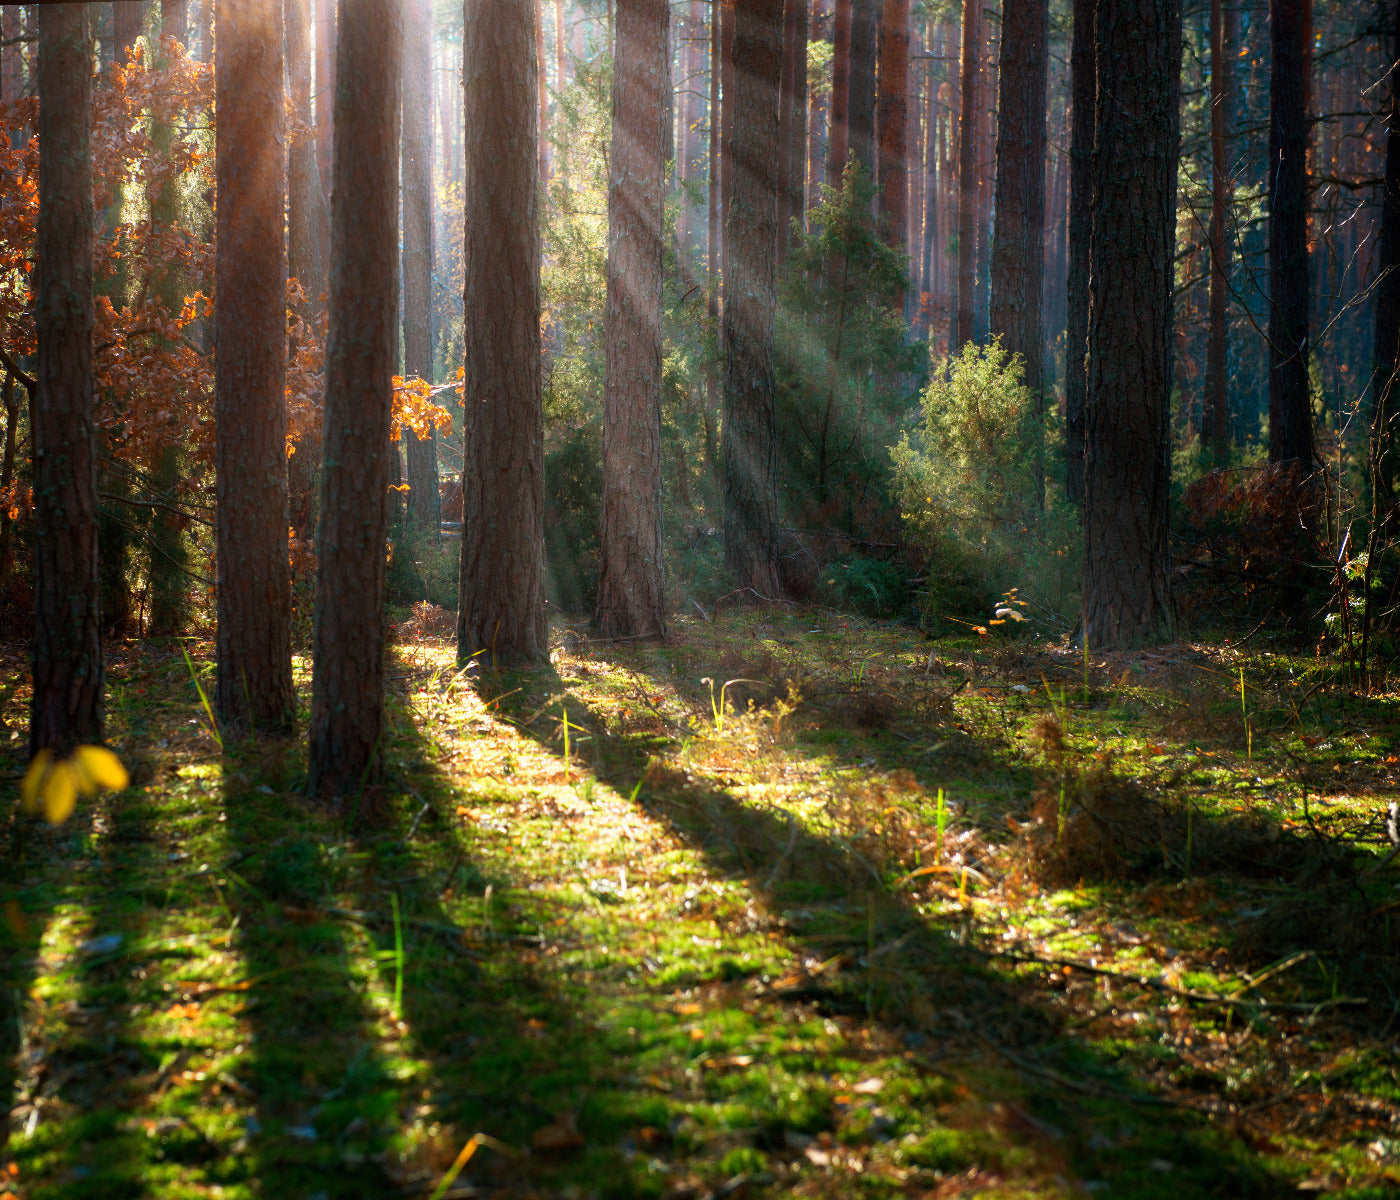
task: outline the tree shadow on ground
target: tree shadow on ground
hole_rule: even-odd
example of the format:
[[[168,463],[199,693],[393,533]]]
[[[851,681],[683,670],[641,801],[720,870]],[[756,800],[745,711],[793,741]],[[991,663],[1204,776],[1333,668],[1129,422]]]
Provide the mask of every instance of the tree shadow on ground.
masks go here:
[[[654,758],[656,734],[613,733],[605,717],[569,695],[570,723],[592,735],[591,768],[595,775],[701,853],[713,872],[742,881],[783,923],[785,934],[803,946],[809,966],[778,985],[754,990],[776,1006],[795,1002],[825,1013],[850,1015],[900,1036],[929,1071],[955,1070],[985,1108],[1000,1141],[999,1164],[1013,1171],[1015,1162],[1058,1163],[1083,1179],[1107,1180],[1112,1195],[1139,1197],[1190,1195],[1271,1196],[1292,1192],[1292,1185],[1272,1174],[1265,1160],[1206,1114],[1161,1098],[1131,1068],[1065,1027],[1065,1020],[1009,974],[997,971],[971,941],[969,920],[958,913],[930,918],[871,871],[871,864],[839,837],[814,833],[777,807],[749,804],[692,772],[661,766]],[[527,735],[557,751],[555,738],[528,720],[540,696],[568,691],[553,668],[520,678],[530,685],[499,704]],[[956,1065],[971,1058],[990,1066],[967,1073]],[[492,685],[507,694],[517,680],[502,678]]]

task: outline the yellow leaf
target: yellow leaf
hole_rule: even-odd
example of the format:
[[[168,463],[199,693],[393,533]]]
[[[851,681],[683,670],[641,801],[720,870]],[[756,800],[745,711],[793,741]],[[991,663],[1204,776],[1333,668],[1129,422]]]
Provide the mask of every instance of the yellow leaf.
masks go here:
[[[78,747],[74,755],[74,762],[82,778],[79,785],[85,795],[95,794],[98,789],[103,787],[119,791],[129,784],[129,774],[112,750],[100,746],[84,745]]]
[[[52,757],[50,750],[45,748],[38,751],[29,765],[21,783],[21,795],[23,811],[31,814],[37,811],[39,806],[38,801],[41,783],[49,768]]]
[[[56,763],[45,778],[42,789],[45,819],[52,825],[62,824],[71,814],[75,806],[78,788],[75,770],[69,761]]]

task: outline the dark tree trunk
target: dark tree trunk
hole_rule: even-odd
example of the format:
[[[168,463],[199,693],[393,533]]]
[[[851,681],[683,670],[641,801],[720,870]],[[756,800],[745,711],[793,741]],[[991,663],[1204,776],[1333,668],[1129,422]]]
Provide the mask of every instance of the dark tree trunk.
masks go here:
[[[961,68],[959,132],[958,279],[957,305],[950,354],[957,354],[974,337],[975,315],[975,294],[978,114],[980,101],[979,72],[982,39],[979,0],[964,0],[961,42]]]
[[[828,115],[828,132],[826,152],[826,182],[833,189],[839,189],[849,154],[850,145],[849,136],[851,45],[854,0],[834,0],[832,84]]]
[[[663,91],[667,80],[668,0],[618,0],[612,106],[605,346],[606,367],[603,424],[603,476],[600,575],[594,629],[604,637],[665,636],[665,610],[662,565],[661,427],[664,159],[667,137]]]
[[[145,0],[115,0],[112,6],[114,29],[114,61],[123,67],[127,64],[130,53],[141,33],[144,19]]]
[[[161,37],[172,37],[184,47],[188,37],[188,0],[161,0]]]
[[[21,28],[21,6],[10,4],[0,5],[0,98],[6,101],[18,99],[22,93],[24,70],[22,47],[17,43]]]
[[[850,54],[849,104],[847,122],[850,152],[865,171],[866,178],[873,181],[876,175],[875,119],[878,6],[881,0],[852,0],[852,14]]]
[[[537,146],[538,169],[542,196],[547,194],[549,182],[549,145],[547,136],[548,122],[548,91],[547,80],[548,74],[544,33],[544,21],[543,6],[546,0],[534,0],[534,23],[536,70],[537,127],[538,131]]]
[[[797,11],[794,35],[793,98],[792,103],[793,119],[790,138],[790,166],[788,178],[788,219],[780,230],[780,237],[786,238],[789,246],[795,245],[790,222],[795,220],[805,227],[806,185],[808,150],[808,46],[810,19],[810,0],[791,0]]]
[[[996,160],[996,221],[991,267],[990,333],[1002,336],[1005,350],[1022,356],[1034,411],[1035,508],[1043,512],[1045,500],[1043,346],[1043,293],[1046,131],[1046,91],[1048,64],[1048,0],[1022,0],[1004,5],[1000,51],[1000,98],[998,108]]]
[[[1083,502],[1091,241],[1093,228],[1092,198],[1095,121],[1096,69],[1094,35],[1094,0],[1073,0],[1073,22],[1071,64],[1070,194],[1068,220],[1068,265],[1066,283],[1066,387],[1066,498],[1075,504]]]
[[[1232,3],[1228,15],[1221,0],[1211,0],[1210,21],[1211,55],[1211,109],[1212,211],[1209,232],[1210,254],[1209,311],[1202,435],[1217,463],[1222,465],[1228,454],[1230,438],[1227,362],[1227,313],[1230,264],[1230,248],[1226,225],[1232,190],[1226,146],[1232,135],[1230,114],[1233,101],[1233,70],[1238,28],[1238,10]]]
[[[313,321],[320,315],[326,286],[326,250],[321,241],[322,229],[328,222],[320,173],[317,163],[312,107],[312,69],[309,0],[284,0],[284,19],[287,79],[294,125],[288,146],[287,272],[300,282],[308,300],[303,315]]]
[[[733,142],[735,97],[737,87],[733,55],[735,22],[735,0],[719,0],[721,21],[720,198],[721,261],[726,262],[727,223],[732,191],[734,165]],[[720,295],[721,304],[727,294],[728,284],[727,274],[722,268]]]
[[[0,393],[2,395],[6,421],[3,454],[0,458],[0,497],[7,496],[14,482],[18,444],[18,426],[20,410],[20,392],[12,372],[6,370]],[[0,615],[7,609],[8,581],[13,561],[13,544],[14,522],[4,504],[0,502]]]
[[[1093,222],[1085,466],[1083,608],[1084,635],[1096,650],[1131,648],[1168,635],[1172,625],[1168,585],[1169,401],[1171,388],[1173,265],[1178,154],[1181,29],[1180,0],[1126,0],[1098,6],[1095,33],[1098,82],[1093,170]]]
[[[403,217],[403,328],[404,374],[432,382],[431,297],[432,246],[431,81],[431,0],[404,0],[404,67],[401,181]],[[435,432],[421,439],[405,427],[403,433],[408,487],[408,525],[437,539],[442,528],[436,439]]]
[[[795,173],[801,169],[794,158],[795,143],[793,134],[798,122],[799,111],[796,98],[795,85],[799,35],[798,30],[802,27],[805,54],[805,21],[800,20],[799,7],[806,9],[798,0],[786,0],[784,7],[782,76],[779,102],[778,157],[776,169],[777,205],[777,237],[775,249],[779,265],[785,260],[791,241],[789,225],[792,214],[792,181]]]
[[[708,102],[707,275],[707,315],[710,327],[718,338],[721,277],[721,239],[722,195],[721,136],[722,106],[720,87],[722,74],[722,10],[720,0],[710,0],[709,93]],[[706,455],[712,479],[718,482],[721,474],[717,441],[718,365],[713,356],[708,356],[705,368],[705,409],[704,416]]]
[[[1400,463],[1397,453],[1397,412],[1400,402],[1395,385],[1400,368],[1400,72],[1392,70],[1389,78],[1388,125],[1376,285],[1372,374],[1370,390],[1372,475],[1379,515],[1390,515],[1395,498],[1396,478]],[[1392,63],[1400,54],[1400,0],[1392,11]]]
[[[1305,471],[1310,471],[1316,454],[1308,374],[1309,350],[1309,271],[1307,237],[1307,166],[1308,36],[1311,31],[1311,0],[1270,0],[1271,67],[1270,72],[1270,133],[1268,175],[1270,305],[1268,327],[1269,355],[1269,457],[1271,462],[1299,461]]]
[[[397,316],[397,134],[401,98],[402,30],[399,0],[341,0],[335,75],[350,85],[336,91],[333,127],[332,247],[321,492],[313,643],[314,663],[308,782],[313,795],[347,798],[358,793],[382,768],[385,555],[391,416]]]
[[[40,202],[37,226],[35,306],[38,352],[31,422],[33,450],[35,624],[29,753],[48,747],[62,757],[78,744],[99,744],[103,735],[103,668],[100,639],[95,425],[93,416],[92,341],[94,318],[92,247],[94,228],[91,185],[90,124],[92,52],[84,4],[43,5],[39,11],[38,71],[40,159]]]
[[[725,359],[723,443],[725,562],[738,584],[768,598],[778,595],[774,339],[776,298],[773,253],[776,217],[775,166],[777,155],[777,121],[782,59],[782,0],[738,0],[734,56],[737,79],[733,151],[735,173],[725,241],[726,301],[723,314]]]
[[[287,266],[284,248],[283,132],[284,128],[282,0],[220,0],[216,76],[216,214],[215,411],[216,433],[217,681],[215,703],[218,719],[238,728],[281,732],[293,727],[295,710],[290,648],[291,588],[287,541],[288,515],[285,394],[286,334],[283,313]]]
[[[335,95],[336,35],[336,0],[315,0],[315,98],[317,159],[324,190],[328,190],[332,177],[332,127]],[[329,210],[330,198],[327,194],[326,201]],[[329,256],[330,248],[327,243],[326,249]]]
[[[908,182],[907,109],[910,0],[883,0],[879,26],[878,95],[876,116],[879,146],[879,170],[878,227],[881,240],[896,250],[908,271]]]
[[[479,653],[487,667],[545,660],[548,654],[543,561],[543,426],[541,382],[539,192],[535,153],[537,132],[531,0],[465,0],[463,61],[468,65],[465,94],[465,195],[473,198],[466,210],[464,324],[464,512],[457,655],[463,664]]]

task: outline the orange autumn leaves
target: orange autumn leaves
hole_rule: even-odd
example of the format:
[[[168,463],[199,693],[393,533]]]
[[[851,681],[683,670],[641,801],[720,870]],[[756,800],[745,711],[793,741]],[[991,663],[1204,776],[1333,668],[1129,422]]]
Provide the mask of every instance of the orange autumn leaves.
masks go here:
[[[196,508],[204,505],[212,481],[214,365],[212,346],[214,247],[213,71],[209,65],[190,59],[176,41],[165,39],[153,66],[139,43],[129,63],[110,66],[94,84],[92,95],[93,202],[98,215],[93,250],[95,303],[94,392],[102,454],[139,473],[150,470],[172,446],[185,458],[176,496]],[[0,345],[15,362],[26,362],[35,351],[32,276],[38,202],[37,102],[31,97],[0,104],[0,127],[28,133],[19,146],[0,138]],[[288,454],[320,442],[326,322],[307,316],[313,309],[297,280],[289,280],[287,293],[288,357],[286,384]],[[394,379],[394,438],[404,426],[425,437],[435,428],[451,430],[451,416],[432,400],[439,390],[419,381]],[[27,507],[26,498],[15,489],[0,501],[18,517]]]

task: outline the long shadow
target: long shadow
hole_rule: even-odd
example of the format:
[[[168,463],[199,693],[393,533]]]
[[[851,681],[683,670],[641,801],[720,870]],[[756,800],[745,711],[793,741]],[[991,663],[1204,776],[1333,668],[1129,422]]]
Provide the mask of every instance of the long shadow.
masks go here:
[[[623,1126],[592,1123],[587,1140],[576,1134],[578,1117],[589,1093],[601,1087],[611,1064],[609,1049],[582,1014],[582,994],[539,965],[545,942],[539,931],[559,915],[479,851],[476,832],[455,814],[461,793],[435,764],[429,743],[403,706],[389,758],[398,774],[384,787],[373,826],[359,833],[366,868],[356,876],[356,907],[376,918],[366,923],[376,942],[386,986],[402,971],[402,1029],[405,1054],[425,1066],[411,1084],[421,1106],[418,1121],[449,1123],[464,1136],[481,1130],[509,1146],[540,1148],[539,1133],[546,1130],[543,1157],[480,1152],[461,1179],[500,1189],[503,1195],[523,1195],[541,1179],[603,1181],[620,1195],[631,1170],[616,1147]],[[403,941],[402,963],[395,954],[394,904]],[[439,1172],[459,1147],[447,1144],[445,1159],[422,1164]]]
[[[380,1047],[390,1032],[364,978],[356,973],[349,931],[325,909],[345,870],[354,870],[358,856],[334,814],[313,807],[298,793],[299,753],[294,743],[227,742],[223,758],[224,807],[233,857],[227,869],[229,903],[237,922],[236,941],[248,979],[244,1012],[250,1037],[232,1072],[240,1087],[254,1095],[256,1109],[237,1148],[258,1193],[273,1200],[288,1196],[380,1197],[398,1187],[385,1166],[391,1157],[390,1128],[383,1118],[398,1106],[401,1086]]]
[[[955,1058],[967,1048],[1005,1064],[1011,1081],[983,1073],[970,1083],[987,1104],[1024,1105],[1032,1115],[1023,1128],[1006,1127],[1002,1134],[1012,1141],[1044,1152],[1049,1138],[1082,1178],[1109,1179],[1113,1195],[1141,1198],[1172,1195],[1273,1196],[1292,1192],[1291,1185],[1271,1174],[1262,1160],[1199,1116],[1164,1103],[1129,1072],[1087,1043],[1066,1036],[1063,1019],[965,945],[968,929],[961,918],[932,919],[873,879],[868,865],[837,839],[813,833],[778,810],[754,807],[693,774],[663,771],[652,760],[656,736],[610,732],[606,719],[570,695],[570,721],[593,735],[593,772],[622,796],[636,795],[639,806],[703,854],[713,872],[745,882],[817,958],[849,964],[846,969],[795,981],[773,999],[809,1003],[819,1011],[858,1014],[915,1044]],[[533,737],[553,748],[553,738],[522,720],[534,699],[523,694],[501,705]],[[554,671],[536,676],[535,684],[556,693],[567,689]],[[1175,1164],[1169,1183],[1152,1161],[1168,1152]]]

